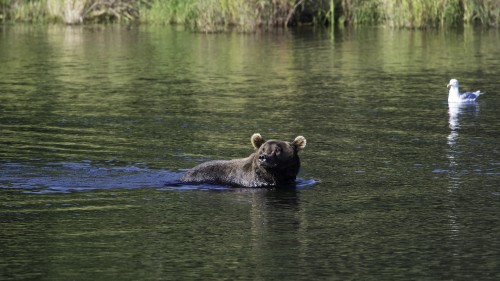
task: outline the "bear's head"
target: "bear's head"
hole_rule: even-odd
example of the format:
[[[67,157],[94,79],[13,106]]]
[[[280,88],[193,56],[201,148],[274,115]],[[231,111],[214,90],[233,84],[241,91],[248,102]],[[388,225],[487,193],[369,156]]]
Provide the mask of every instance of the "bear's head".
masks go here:
[[[291,143],[285,141],[273,140],[264,140],[260,134],[256,133],[251,136],[251,142],[255,149],[257,149],[258,165],[266,169],[285,169],[291,166],[296,166],[297,170],[300,165],[300,161],[298,157],[298,152],[306,146],[306,139],[302,136],[297,136],[293,142]]]

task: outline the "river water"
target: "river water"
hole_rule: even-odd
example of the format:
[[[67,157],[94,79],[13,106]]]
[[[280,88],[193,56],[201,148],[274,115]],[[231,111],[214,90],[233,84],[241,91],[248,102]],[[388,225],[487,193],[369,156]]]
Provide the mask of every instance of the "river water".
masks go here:
[[[500,276],[500,112],[500,30],[493,29],[437,30],[416,31],[371,28],[327,30],[303,28],[247,34],[196,34],[179,27],[111,26],[2,26],[0,34],[0,280],[402,280],[498,280]],[[307,138],[307,146],[301,153],[302,167],[295,189],[250,189],[208,185],[186,186],[176,182],[185,170],[207,160],[247,157],[252,151],[250,136],[257,132],[268,138],[292,141],[298,134]],[[457,77],[463,90],[481,90],[485,93],[476,104],[461,107],[447,106],[447,82]]]

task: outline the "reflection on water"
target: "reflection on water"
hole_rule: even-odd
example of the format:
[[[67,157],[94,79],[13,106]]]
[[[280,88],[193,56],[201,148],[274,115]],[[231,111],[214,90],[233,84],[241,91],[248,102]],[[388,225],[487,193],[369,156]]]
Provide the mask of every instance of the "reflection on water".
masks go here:
[[[458,146],[459,139],[460,123],[460,118],[466,116],[471,116],[478,117],[479,115],[480,106],[475,102],[473,103],[467,103],[463,104],[459,103],[448,103],[449,125],[450,132],[447,138],[447,141],[449,148],[447,156],[449,162],[448,166],[450,178],[450,185],[449,190],[452,191],[460,186],[461,181],[459,176],[464,172],[459,169],[459,162],[460,154],[464,153]]]
[[[460,143],[460,119],[463,118],[471,117],[469,113],[473,112],[475,117],[479,115],[479,106],[476,102],[464,104],[456,103],[448,103],[448,112],[449,118],[448,122],[450,131],[447,137],[448,150],[446,156],[448,160],[448,166],[447,171],[449,179],[448,191],[451,193],[457,192],[463,183],[461,178],[464,173],[461,169],[462,165],[460,165],[460,155],[467,152],[461,150]],[[448,213],[450,237],[452,241],[459,240],[463,227],[460,216],[458,218],[456,207],[451,207],[449,215]]]
[[[458,103],[448,103],[449,127],[451,131],[448,137],[448,144],[451,146],[455,144],[457,140],[458,134],[460,127],[460,116],[463,115],[472,116],[478,118],[480,111],[480,105],[476,102],[469,103],[462,104]]]

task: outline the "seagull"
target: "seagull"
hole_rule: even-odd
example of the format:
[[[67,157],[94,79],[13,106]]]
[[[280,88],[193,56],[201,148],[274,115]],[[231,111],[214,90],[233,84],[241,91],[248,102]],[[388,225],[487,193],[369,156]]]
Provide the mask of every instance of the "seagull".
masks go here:
[[[458,80],[456,79],[451,79],[448,85],[446,86],[450,88],[449,91],[448,102],[451,103],[468,103],[475,102],[475,101],[478,97],[478,96],[482,94],[479,90],[475,92],[470,92],[460,93],[459,91],[459,87]]]

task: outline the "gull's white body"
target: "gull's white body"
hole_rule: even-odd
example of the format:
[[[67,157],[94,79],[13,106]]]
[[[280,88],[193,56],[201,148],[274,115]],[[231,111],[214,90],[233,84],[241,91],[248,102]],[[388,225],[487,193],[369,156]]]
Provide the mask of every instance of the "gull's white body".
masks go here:
[[[450,88],[449,91],[448,102],[451,103],[466,103],[475,102],[478,96],[482,94],[479,90],[475,92],[470,92],[460,93],[459,91],[459,87],[458,80],[454,79],[451,79],[448,85],[446,86]]]

